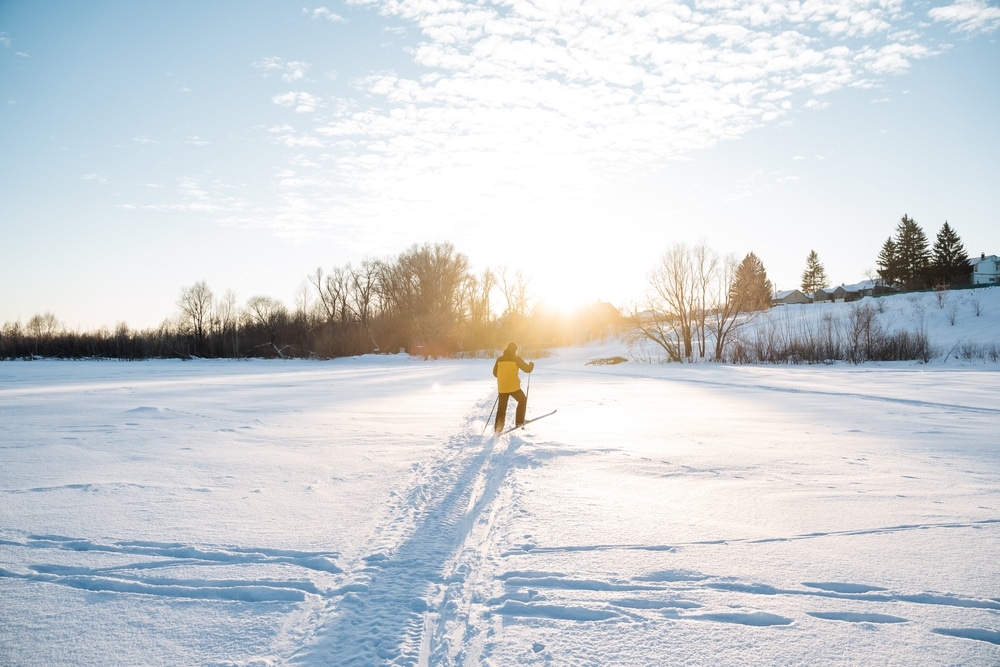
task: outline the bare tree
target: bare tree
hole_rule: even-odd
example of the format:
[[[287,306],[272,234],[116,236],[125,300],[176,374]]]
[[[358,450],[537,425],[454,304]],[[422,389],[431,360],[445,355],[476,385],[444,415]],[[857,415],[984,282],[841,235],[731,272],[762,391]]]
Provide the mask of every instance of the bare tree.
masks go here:
[[[491,337],[489,333],[493,319],[491,304],[491,295],[497,284],[497,277],[492,269],[487,268],[479,276],[469,275],[466,280],[462,290],[462,306],[465,312],[465,318],[468,325],[466,333],[475,349],[480,349],[491,344]]]
[[[315,289],[319,298],[319,304],[326,315],[327,321],[332,324],[339,322],[343,323],[347,321],[348,313],[347,301],[348,297],[349,275],[348,269],[335,267],[331,274],[324,276],[322,269],[317,267],[315,274],[308,279]]]
[[[706,353],[707,327],[707,322],[710,311],[714,305],[711,300],[713,290],[713,286],[717,279],[720,268],[719,257],[702,242],[692,249],[691,255],[694,272],[694,304],[695,308],[692,314],[692,319],[697,335],[697,343],[700,358],[704,358]]]
[[[452,347],[455,328],[461,320],[460,297],[461,288],[468,274],[468,260],[464,255],[455,252],[450,242],[431,245],[413,246],[391,263],[385,263],[380,272],[380,283],[386,298],[392,301],[396,311],[408,323],[411,342],[423,347],[425,354],[443,353]]]
[[[715,340],[712,347],[713,359],[724,359],[726,347],[734,332],[751,318],[753,313],[745,313],[747,303],[742,290],[735,287],[740,266],[733,256],[720,257],[703,243],[691,248],[676,242],[665,254],[650,276],[651,294],[646,312],[637,316],[638,331],[641,336],[654,342],[666,351],[669,361],[691,360],[696,352],[701,359],[707,357],[710,341]]]
[[[313,335],[322,321],[322,310],[313,303],[309,280],[303,280],[300,285],[295,295],[295,309],[291,316],[292,328],[298,344],[303,351],[307,351],[310,355],[314,355],[318,352],[313,344],[314,340]]]
[[[44,312],[46,313],[34,315],[28,322],[25,329],[29,337],[33,339],[35,356],[46,353],[43,350],[48,347],[52,338],[62,330],[63,326],[58,320],[54,314],[50,312]]]
[[[717,362],[724,358],[726,344],[735,331],[746,323],[755,311],[747,312],[747,302],[743,293],[736,286],[742,264],[737,264],[734,256],[728,256],[721,262],[711,311],[709,328],[712,332],[715,339],[714,358]]]
[[[239,357],[239,350],[238,325],[240,316],[235,293],[231,290],[227,290],[221,299],[216,302],[214,321],[222,342],[222,354],[225,355],[225,346],[227,342],[231,342],[232,348],[231,354],[235,357]]]
[[[505,266],[501,271],[499,279],[499,284],[505,299],[506,305],[505,314],[522,318],[527,318],[529,307],[529,291],[530,281],[521,270],[515,270],[512,277]]]
[[[189,288],[183,288],[177,303],[181,311],[180,327],[183,332],[194,337],[196,354],[203,354],[206,350],[206,337],[210,330],[214,301],[213,293],[204,281],[199,281]]]
[[[647,311],[638,317],[638,326],[642,335],[659,345],[665,350],[672,361],[680,361],[693,357],[693,343],[694,315],[698,305],[697,274],[689,249],[683,243],[675,243],[663,256],[650,275],[649,282],[651,289]]]
[[[52,312],[46,312],[34,315],[28,322],[25,328],[31,336],[42,339],[50,337],[58,333],[63,329],[63,326]]]
[[[257,325],[265,330],[269,340],[268,344],[279,357],[285,356],[282,350],[277,344],[279,326],[287,319],[287,311],[284,305],[271,297],[263,296],[256,296],[249,299],[246,306],[245,315],[250,325]]]
[[[359,336],[359,346],[365,347],[363,340],[366,335],[372,346],[373,351],[378,352],[380,348],[371,329],[371,323],[374,311],[378,304],[378,289],[379,263],[365,258],[358,269],[349,268],[351,303],[360,325]]]

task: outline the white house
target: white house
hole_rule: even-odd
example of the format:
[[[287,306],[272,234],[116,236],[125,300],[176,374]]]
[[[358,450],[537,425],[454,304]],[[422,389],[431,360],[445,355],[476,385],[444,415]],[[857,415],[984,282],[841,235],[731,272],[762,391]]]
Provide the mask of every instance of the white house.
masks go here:
[[[978,260],[972,260],[973,268],[973,284],[979,285],[984,284],[1000,284],[1000,258],[996,255],[987,256],[984,252]]]

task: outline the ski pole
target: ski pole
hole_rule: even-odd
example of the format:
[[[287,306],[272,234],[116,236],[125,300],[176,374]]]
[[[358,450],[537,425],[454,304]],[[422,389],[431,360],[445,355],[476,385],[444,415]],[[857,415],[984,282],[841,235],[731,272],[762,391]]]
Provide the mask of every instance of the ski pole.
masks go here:
[[[484,425],[484,428],[481,436],[485,435],[486,428],[488,427],[493,415],[493,411],[494,411],[497,405],[499,398],[499,394],[498,394],[492,407],[488,417]]]
[[[526,412],[528,403],[528,398],[530,394],[531,373],[527,373],[527,381],[525,395],[525,416]]]

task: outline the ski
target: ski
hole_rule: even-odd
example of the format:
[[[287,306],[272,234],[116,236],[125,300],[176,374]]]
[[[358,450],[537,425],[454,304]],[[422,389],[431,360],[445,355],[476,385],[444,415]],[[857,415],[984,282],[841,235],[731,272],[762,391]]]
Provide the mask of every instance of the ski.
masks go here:
[[[498,435],[502,435],[507,434],[515,430],[519,429],[523,429],[526,425],[538,420],[556,413],[556,410],[551,411],[551,412],[535,417],[526,420],[523,424],[514,426],[507,429],[499,433]]]

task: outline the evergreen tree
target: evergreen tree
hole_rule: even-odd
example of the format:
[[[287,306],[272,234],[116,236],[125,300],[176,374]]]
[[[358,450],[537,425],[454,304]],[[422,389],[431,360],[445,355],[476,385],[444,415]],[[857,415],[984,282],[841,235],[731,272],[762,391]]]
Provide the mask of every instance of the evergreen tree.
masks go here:
[[[763,263],[754,253],[750,251],[737,268],[730,289],[730,297],[739,312],[749,312],[769,309],[774,286],[768,279]]]
[[[824,266],[820,262],[817,254],[815,250],[811,250],[807,258],[807,266],[802,275],[801,288],[803,292],[810,295],[827,286],[828,282]]]
[[[967,253],[959,236],[946,220],[938,234],[932,249],[932,255],[929,275],[934,286],[946,286],[968,284],[971,278],[971,267]]]
[[[923,289],[927,284],[927,271],[930,257],[927,238],[920,226],[911,218],[904,214],[896,229],[896,236],[894,242],[899,272],[898,278],[903,287],[908,290]]]
[[[877,259],[878,273],[880,278],[885,285],[890,286],[898,286],[900,283],[900,275],[899,260],[896,251],[896,246],[891,236],[884,243]]]

